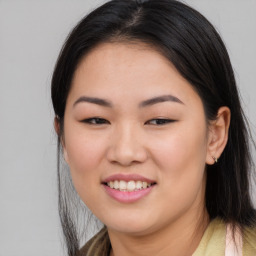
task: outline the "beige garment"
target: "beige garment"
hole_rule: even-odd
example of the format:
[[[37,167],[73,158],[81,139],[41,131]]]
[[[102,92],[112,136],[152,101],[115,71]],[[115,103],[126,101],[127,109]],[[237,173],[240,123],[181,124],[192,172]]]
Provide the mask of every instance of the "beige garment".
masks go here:
[[[232,238],[230,226],[218,218],[216,218],[210,222],[196,250],[192,256],[225,256],[225,252],[227,256],[241,256],[234,250],[236,250],[230,238]],[[86,244],[81,250],[81,256],[109,256],[111,246],[106,227],[104,228],[90,240]],[[256,256],[256,228],[245,228],[241,237],[238,236],[238,249],[243,256]],[[239,247],[239,243],[240,244],[242,248]],[[227,232],[229,234],[226,236]]]
[[[237,228],[235,234],[236,244],[234,243],[232,233],[231,226],[227,224],[218,218],[212,220],[208,226],[200,242],[198,247],[192,256],[241,256],[256,256],[256,228],[244,228],[243,235]]]

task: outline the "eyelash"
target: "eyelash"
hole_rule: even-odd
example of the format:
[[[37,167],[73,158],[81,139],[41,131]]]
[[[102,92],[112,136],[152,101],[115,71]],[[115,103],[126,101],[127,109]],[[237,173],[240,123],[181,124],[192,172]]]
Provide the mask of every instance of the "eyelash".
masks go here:
[[[157,126],[165,125],[169,123],[172,123],[176,121],[176,120],[169,119],[159,118],[155,118],[157,119],[152,119],[146,122],[145,124],[149,124],[150,122],[155,121],[155,124],[151,124],[154,125],[159,125]]]
[[[110,122],[105,119],[97,117],[93,117],[95,118],[90,118],[83,120],[82,121],[82,122],[87,123],[91,125],[97,125],[110,124]],[[146,122],[145,123],[145,124],[149,124],[153,121],[155,121],[155,123],[151,125],[153,125],[160,126],[175,122],[177,120],[170,119],[158,118],[154,118],[156,119],[152,119]]]
[[[83,120],[82,121],[82,122],[87,123],[91,125],[99,125],[106,124],[110,124],[110,122],[105,119],[97,117],[93,117],[95,118],[90,118]]]

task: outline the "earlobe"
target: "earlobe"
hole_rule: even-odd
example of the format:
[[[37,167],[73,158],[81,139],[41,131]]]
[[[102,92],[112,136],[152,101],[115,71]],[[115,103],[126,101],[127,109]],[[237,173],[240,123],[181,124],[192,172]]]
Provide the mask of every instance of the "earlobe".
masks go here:
[[[222,152],[223,152],[228,140],[228,135],[231,115],[229,107],[224,106],[220,108],[219,108],[218,112],[217,117],[214,121],[211,121],[211,123],[209,127],[208,142],[206,161],[207,164],[211,165],[218,162],[218,158],[221,156]]]
[[[57,135],[60,136],[60,122],[58,117],[56,116],[55,115],[54,122],[54,128]]]
[[[63,156],[66,162],[68,163],[68,156],[65,145],[63,138],[63,134],[61,134],[60,121],[59,117],[56,116],[54,119],[54,125],[55,131],[60,139],[60,141],[63,151]]]

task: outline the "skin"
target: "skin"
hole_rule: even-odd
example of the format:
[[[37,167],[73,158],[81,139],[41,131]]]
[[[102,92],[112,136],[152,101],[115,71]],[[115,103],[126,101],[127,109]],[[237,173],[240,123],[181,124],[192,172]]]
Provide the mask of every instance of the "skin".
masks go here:
[[[65,160],[69,163],[73,183],[80,197],[96,216],[107,226],[112,246],[111,254],[116,256],[141,255],[192,255],[198,245],[209,222],[208,215],[204,205],[205,183],[206,179],[205,170],[206,164],[214,164],[213,156],[219,158],[226,144],[230,117],[230,110],[226,107],[220,108],[217,119],[209,124],[206,119],[202,102],[199,96],[188,82],[182,77],[168,60],[152,48],[141,43],[134,44],[116,43],[105,43],[98,46],[82,59],[75,73],[67,100],[64,119],[64,132],[62,139]],[[115,200],[106,193],[101,181],[110,176],[117,173],[128,174],[138,174],[155,181],[156,184],[148,195],[133,203],[122,203]],[[165,101],[142,107],[141,102],[161,95],[173,95],[181,101]],[[111,103],[111,107],[83,101],[77,102],[80,97],[95,97],[106,100]],[[93,119],[88,118],[101,118],[100,123]],[[159,122],[159,119],[172,120]],[[56,132],[59,128],[56,122]]]

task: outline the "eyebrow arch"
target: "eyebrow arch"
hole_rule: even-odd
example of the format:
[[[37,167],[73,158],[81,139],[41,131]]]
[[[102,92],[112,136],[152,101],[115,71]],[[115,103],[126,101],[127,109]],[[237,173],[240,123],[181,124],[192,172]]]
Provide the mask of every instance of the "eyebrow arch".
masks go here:
[[[169,101],[178,103],[183,104],[184,104],[180,99],[172,95],[161,95],[163,96],[158,96],[144,101],[139,104],[139,107],[144,107],[153,105],[159,103]]]
[[[161,95],[163,96],[159,96],[148,99],[140,103],[139,105],[140,109],[142,107],[150,106],[159,103],[168,101],[184,104],[181,100],[176,97],[172,95]],[[99,98],[94,97],[82,96],[81,97],[77,99],[73,105],[73,107],[79,103],[84,102],[92,103],[95,104],[106,107],[113,107],[112,103],[107,100]]]
[[[91,97],[83,96],[79,98],[78,98],[73,105],[73,107],[79,103],[84,102],[92,103],[95,104],[106,107],[112,107],[112,104],[108,101],[107,100],[94,97]]]

